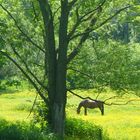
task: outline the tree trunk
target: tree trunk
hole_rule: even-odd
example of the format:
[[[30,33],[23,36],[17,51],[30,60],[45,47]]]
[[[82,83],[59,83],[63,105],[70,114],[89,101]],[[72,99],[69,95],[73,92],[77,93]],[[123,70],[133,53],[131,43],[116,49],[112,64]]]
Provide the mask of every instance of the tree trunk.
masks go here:
[[[61,12],[59,30],[59,42],[58,51],[56,51],[55,39],[54,30],[53,20],[54,20],[49,2],[50,1],[44,0],[39,0],[40,7],[42,14],[44,23],[45,31],[45,36],[44,40],[45,48],[45,71],[47,71],[48,81],[48,92],[49,106],[48,104],[49,110],[49,122],[48,122],[52,128],[52,131],[63,139],[64,131],[65,114],[66,98],[66,77],[67,57],[67,51],[68,43],[67,36],[68,16],[69,12],[68,11],[68,0],[61,1]]]
[[[51,114],[53,115],[53,128],[54,132],[62,137],[64,134],[64,130],[65,114],[66,98],[66,75],[67,57],[66,52],[67,46],[64,44],[65,45],[62,49],[60,46],[58,53],[58,55],[59,53],[57,62],[56,77],[56,92],[54,97],[53,112],[55,114]],[[64,43],[63,41],[62,45],[63,47],[63,43]]]
[[[64,129],[65,115],[65,105],[62,103],[55,102],[54,105],[54,120],[53,124],[54,126],[53,130],[55,134],[56,134],[60,137],[63,137],[64,135]]]
[[[50,113],[51,111],[51,117],[52,121],[51,123],[53,132],[58,135],[62,139],[64,134],[64,130],[65,114],[66,98],[66,64],[62,63],[58,63],[57,65],[57,69],[56,71],[57,73],[55,79],[56,77],[56,91],[54,96],[50,102],[51,109]],[[66,60],[65,61],[66,63]]]
[[[55,78],[56,84],[55,86],[51,85],[50,89],[55,88],[55,93],[54,95],[54,90],[50,92],[49,93],[49,118],[48,122],[50,125],[53,133],[54,133],[58,136],[59,136],[61,140],[63,139],[64,133],[65,116],[66,97],[66,65],[64,70],[63,66],[64,68],[64,66],[60,64],[57,65],[56,73],[57,73]],[[58,65],[59,65],[61,66],[58,67]]]
[[[66,80],[67,62],[67,46],[68,48],[67,34],[68,16],[68,0],[64,0],[66,1],[61,1],[61,15],[60,19],[59,34],[59,45],[57,54],[58,56],[57,61],[56,78],[56,93],[54,97],[53,112],[55,114],[51,114],[55,116],[53,116],[53,129],[56,135],[57,133],[63,140],[63,137],[65,129],[64,130],[65,115],[66,97]]]

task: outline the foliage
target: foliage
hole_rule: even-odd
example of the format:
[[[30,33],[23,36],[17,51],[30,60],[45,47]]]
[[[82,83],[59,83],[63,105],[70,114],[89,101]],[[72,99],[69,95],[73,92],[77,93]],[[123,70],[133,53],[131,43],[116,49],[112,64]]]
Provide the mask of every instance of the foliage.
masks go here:
[[[31,70],[39,79],[43,80],[44,72],[43,67],[44,63],[44,55],[41,50],[36,49],[36,47],[19,31],[18,27],[29,36],[30,36],[35,43],[43,48],[42,28],[43,24],[41,20],[41,17],[39,13],[39,8],[37,2],[29,1],[20,1],[15,3],[11,1],[7,3],[8,2],[1,1],[4,5],[10,12],[16,20],[16,24],[14,21],[8,14],[1,9],[1,22],[0,31],[2,34],[1,39],[4,44],[2,48],[12,54],[12,57],[17,60],[20,64],[24,60],[25,60]],[[101,1],[90,1],[83,2],[85,1],[78,0],[78,3],[75,8],[73,8],[70,14],[68,31],[70,31],[75,23],[77,16],[75,12],[76,8],[77,8],[79,12],[79,16],[84,15],[87,11],[91,10],[101,3]],[[126,4],[132,4],[132,1],[125,2],[121,0],[114,1],[110,0],[110,1],[106,2],[103,8],[103,12],[100,14],[98,14],[99,11],[95,13],[95,17],[100,17],[97,25],[103,21],[100,19],[105,19],[110,14],[112,10],[114,11],[118,9]],[[68,81],[73,87],[78,87],[81,85],[82,88],[89,88],[94,86],[90,80],[86,80],[82,78],[76,73],[68,72],[67,79],[71,79]],[[110,21],[103,27],[99,30],[93,32],[91,35],[95,33],[95,34],[99,35],[102,45],[106,42],[102,41],[107,39],[105,38],[112,35],[107,33],[114,29],[114,26],[117,26],[117,22],[121,20],[117,17]],[[81,62],[77,62],[80,66],[77,68],[86,72],[90,69],[90,73],[95,70],[89,67],[92,62],[91,54],[93,56],[90,52],[91,49],[86,48],[82,50],[87,56],[85,57],[81,54],[84,60],[80,60]],[[56,25],[55,30],[56,28],[56,38],[58,38],[58,32],[59,24],[56,23],[60,15],[60,8],[59,10],[60,1],[51,1],[50,4],[53,12],[55,13],[58,8],[58,13],[54,16]],[[78,42],[79,38],[71,42],[68,50],[68,54],[70,53]],[[76,32],[82,32],[89,23],[87,19],[87,22],[82,24]],[[122,12],[122,14],[118,16],[122,19],[122,17],[127,17],[126,13],[133,12],[133,8],[129,10]],[[13,52],[13,48],[19,53],[22,59],[21,59]],[[88,41],[85,46],[92,46]],[[27,68],[23,63],[21,67]],[[127,20],[124,18],[123,23]],[[134,18],[138,18],[137,14]],[[84,63],[84,66],[80,65]],[[14,66],[14,72],[16,69]],[[96,78],[99,75],[97,74]],[[74,61],[78,61],[77,59]],[[114,21],[115,19],[115,25]],[[74,86],[73,85],[74,82]]]
[[[85,89],[93,87],[99,89],[99,88],[103,88],[104,86],[108,86],[113,89],[120,90],[124,88],[133,90],[140,89],[139,76],[139,59],[140,61],[139,45],[135,44],[133,44],[125,45],[125,44],[110,40],[108,40],[108,43],[100,40],[101,41],[95,42],[90,42],[87,44],[76,58],[75,61],[73,61],[69,67],[67,79],[68,83],[68,86],[72,88],[85,88]]]
[[[67,90],[66,84],[67,70],[69,64],[73,66],[73,60],[80,52],[85,45],[90,46],[93,40],[100,40],[100,47],[94,55],[98,52],[100,57],[96,59],[90,57],[86,59],[86,62],[92,58],[96,62],[89,69],[87,68],[89,64],[80,68],[84,71],[88,70],[92,72],[94,68],[94,74],[90,73],[94,82],[93,84],[89,79],[87,83],[83,79],[76,75],[74,78],[69,76],[67,79],[71,79],[67,82],[70,82],[79,78],[78,85],[82,85],[83,88],[87,87],[87,88],[99,86],[109,86],[114,89],[127,88],[130,83],[128,77],[129,73],[124,73],[128,70],[129,62],[128,64],[125,58],[127,50],[128,51],[124,45],[117,43],[112,40],[112,44],[108,43],[110,40],[109,35],[113,34],[118,42],[124,39],[120,39],[114,30],[106,34],[107,30],[104,25],[112,25],[112,22],[118,20],[117,15],[121,14],[120,18],[126,19],[127,13],[132,13],[126,9],[130,9],[134,2],[130,0],[126,1],[120,0],[115,1],[113,0],[107,0],[93,1],[89,0],[85,1],[81,0],[72,0],[50,1],[40,0],[36,1],[29,0],[25,1],[23,0],[16,2],[11,0],[8,2],[0,0],[0,10],[1,16],[0,23],[0,30],[1,34],[0,39],[2,46],[0,53],[12,62],[22,73],[26,77],[36,90],[44,101],[49,110],[49,122],[52,126],[53,133],[58,133],[63,137],[63,132],[65,117],[65,110],[67,98],[66,94]],[[89,49],[85,49],[88,55],[92,55]],[[129,38],[127,38],[125,42],[129,42]],[[83,60],[78,64],[82,65]],[[98,34],[103,34],[103,36],[98,36]],[[13,84],[18,83],[13,80]],[[107,47],[102,44],[107,44]],[[119,52],[119,55],[115,54]],[[71,86],[71,84],[67,83]]]
[[[70,119],[66,120],[66,126],[65,130],[66,132],[64,133],[68,136],[72,136],[70,137],[76,138],[76,137],[80,139],[90,140],[94,139],[95,140],[101,140],[103,136],[102,135],[102,130],[99,126],[95,126],[94,124],[89,123],[82,120],[75,119],[69,118]]]
[[[31,140],[43,140],[43,136],[42,136],[40,131],[38,127],[37,127],[32,124],[28,124],[25,122],[16,122],[14,123],[8,122],[4,120],[0,120],[0,140],[28,140],[26,139]]]
[[[33,114],[33,120],[32,120],[35,124],[39,124],[42,130],[46,129],[46,125],[47,123],[46,119],[48,116],[48,109],[44,103],[45,102],[40,101],[39,100],[36,104]],[[48,130],[49,128],[51,126],[48,126]]]

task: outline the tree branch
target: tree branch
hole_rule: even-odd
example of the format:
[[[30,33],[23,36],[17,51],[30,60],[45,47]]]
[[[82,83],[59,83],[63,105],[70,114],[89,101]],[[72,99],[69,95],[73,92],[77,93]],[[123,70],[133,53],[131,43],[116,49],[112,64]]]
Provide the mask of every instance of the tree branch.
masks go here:
[[[69,9],[71,9],[78,0],[74,0],[70,2],[69,5]]]
[[[34,15],[34,19],[33,20],[37,19],[35,20],[38,21],[38,18],[39,14],[37,14],[33,1],[31,2],[32,6]]]
[[[43,52],[46,52],[32,40],[31,39],[21,28],[18,24],[16,20],[10,12],[1,4],[0,5],[2,8],[12,19],[14,21],[17,28],[28,41],[34,46]]]
[[[93,80],[93,77],[90,75],[86,73],[80,71],[71,67],[69,67],[66,69],[72,70],[81,74]]]
[[[39,4],[43,19],[45,31],[44,40],[45,51],[46,50],[45,56],[47,59],[47,57],[51,59],[48,59],[48,65],[54,65],[54,64],[56,60],[55,42],[54,27],[53,22],[53,18],[52,13],[48,0],[38,0]],[[46,62],[45,64],[47,65]]]
[[[16,55],[21,61],[23,63],[27,70],[31,75],[37,82],[38,84],[46,90],[48,91],[48,88],[47,90],[46,86],[43,85],[43,84],[35,75],[30,69],[27,64],[24,60],[23,58],[22,60],[22,58],[19,54],[14,47],[11,46],[11,47],[13,51]]]
[[[114,105],[126,105],[131,102],[134,101],[140,101],[140,99],[132,99],[127,101],[127,102],[119,104],[120,103],[112,103],[114,102],[110,103],[106,103],[105,101],[106,101],[113,98],[117,97],[119,96],[114,96],[109,98],[104,101],[94,99],[88,96],[87,97],[83,97],[75,93],[69,89],[66,90],[68,91],[75,96],[76,96],[84,100],[87,99],[94,101],[100,101],[104,103],[104,104],[109,106]]]
[[[7,53],[0,50],[0,53],[6,57],[16,65],[17,67],[24,75],[34,87],[44,101],[47,102],[47,98],[41,93],[38,87],[31,78],[23,69],[11,56]]]
[[[54,10],[53,16],[52,16],[54,20],[54,18],[55,16],[61,7],[60,5],[56,10],[55,12]]]
[[[92,98],[88,96],[89,97],[83,97],[75,93],[69,89],[66,90],[68,91],[72,94],[82,99],[87,99],[95,101],[96,100]]]
[[[120,9],[111,16],[109,17],[101,23],[100,22],[100,26],[99,24],[96,28],[92,29],[95,30],[101,27],[106,24],[106,23],[112,19],[117,15],[121,13],[123,11],[131,7],[130,5],[127,6]]]
[[[86,27],[90,29],[89,30],[85,30],[84,32],[73,35],[70,39],[71,40],[72,40],[78,37],[82,36],[86,34],[90,34],[92,31],[96,30],[104,25],[109,21],[115,17],[115,16],[119,14],[126,9],[132,7],[129,5],[120,9],[111,16],[109,17],[101,23],[100,22],[100,26],[99,24],[98,26],[94,28],[88,27]]]
[[[95,99],[99,99],[98,98],[101,93],[102,92],[98,92],[98,93]]]
[[[107,100],[113,99],[118,97],[120,96],[113,96],[111,97],[110,97],[104,100],[105,103]]]
[[[140,101],[140,99],[133,99],[129,100],[127,102],[123,103],[112,103],[114,102],[110,103],[106,103],[104,102],[105,105],[110,105],[108,106],[115,105],[126,105],[131,102],[136,101]]]
[[[77,20],[71,31],[69,32],[68,36],[69,40],[71,40],[75,38],[76,37],[72,37],[78,27],[81,23],[86,21],[90,19],[91,19],[94,14],[95,11],[99,11],[99,13],[103,10],[101,10],[100,11],[98,10],[103,8],[101,7],[105,4],[106,0],[103,1],[103,2],[99,4],[99,6],[94,9],[87,12],[83,15],[80,17],[78,12],[78,8],[76,8],[76,12]],[[86,17],[87,16],[89,17]]]
[[[89,35],[88,31],[89,29],[88,27],[85,32],[87,33],[83,34],[83,36],[81,38],[79,43],[75,49],[68,55],[67,62],[68,63],[77,55],[82,47],[82,45],[87,39]]]
[[[37,92],[35,97],[31,110],[30,108],[30,113],[28,115],[26,119],[30,116],[33,110],[37,100],[38,94],[38,92]],[[46,99],[47,102],[44,102],[48,104],[49,101]],[[41,90],[41,89],[42,88],[38,89]],[[44,78],[44,80],[45,80],[45,79]]]
[[[78,37],[81,37],[79,44],[77,46],[71,53],[68,57],[67,62],[68,63],[79,53],[81,48],[82,48],[83,43],[88,39],[89,35],[92,31],[97,29],[101,27],[105,24],[110,20],[120,13],[121,12],[130,7],[131,6],[127,6],[125,7],[124,7],[118,10],[116,13],[109,17],[98,26],[94,28],[92,28],[95,24],[97,20],[96,18],[91,19],[90,24],[84,31],[84,32],[77,34],[73,36],[72,36],[70,40],[74,39]]]
[[[38,93],[37,93],[34,100],[32,107],[30,110],[30,111],[27,117],[26,118],[27,120],[28,118],[31,114],[34,108],[36,101],[37,101]]]

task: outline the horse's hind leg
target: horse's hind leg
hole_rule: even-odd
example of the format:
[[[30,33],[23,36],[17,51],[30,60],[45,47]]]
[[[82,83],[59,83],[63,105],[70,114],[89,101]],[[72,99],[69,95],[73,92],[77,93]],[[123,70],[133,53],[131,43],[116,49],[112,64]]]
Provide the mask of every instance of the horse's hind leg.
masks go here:
[[[102,113],[103,116],[104,114],[104,106],[103,106],[101,111]]]
[[[104,115],[104,105],[102,103],[100,110],[101,110],[101,114]]]
[[[87,115],[87,108],[84,108],[84,114]]]
[[[104,105],[103,105],[99,107],[100,111],[101,111],[101,115],[104,115]]]

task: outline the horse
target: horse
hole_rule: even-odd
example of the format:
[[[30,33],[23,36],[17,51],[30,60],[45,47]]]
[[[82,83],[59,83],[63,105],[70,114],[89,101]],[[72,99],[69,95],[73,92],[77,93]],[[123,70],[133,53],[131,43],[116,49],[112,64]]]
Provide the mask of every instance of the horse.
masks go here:
[[[82,101],[81,101],[78,106],[77,110],[77,114],[80,114],[80,111],[81,107],[84,107],[84,114],[87,115],[87,108],[94,109],[95,108],[99,108],[101,112],[101,115],[104,115],[104,102],[99,100],[90,100],[86,99]]]

